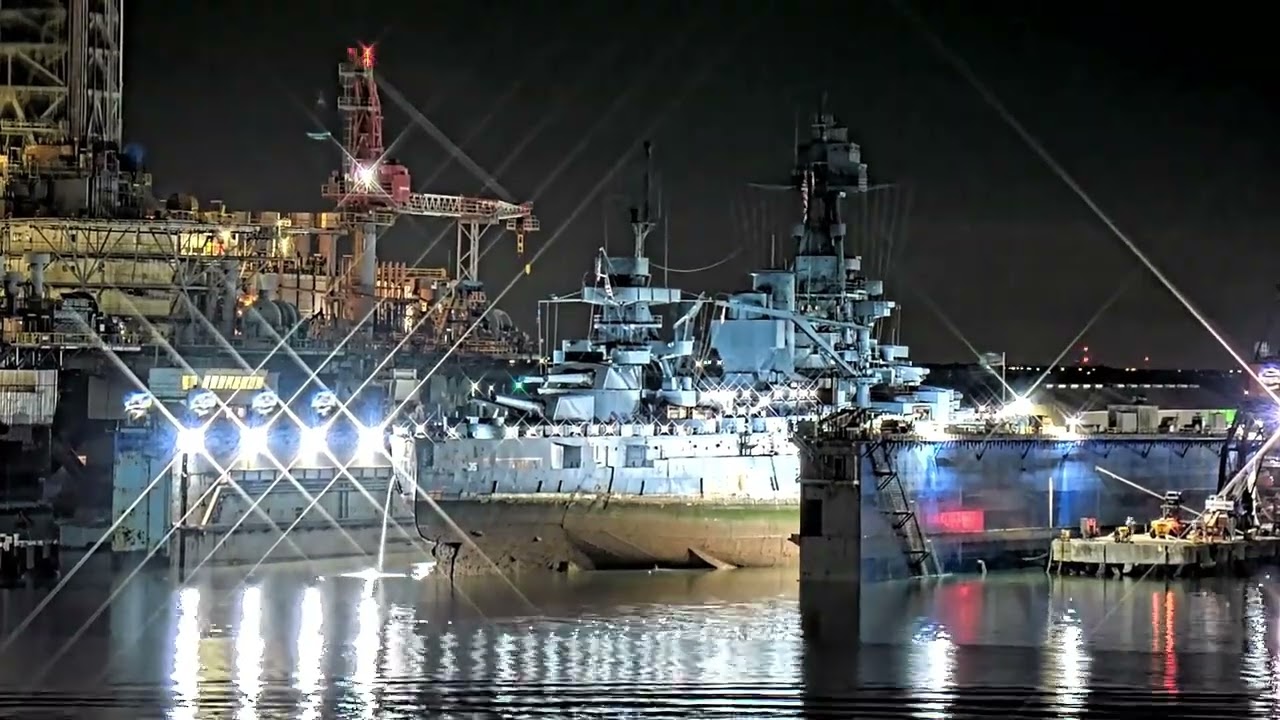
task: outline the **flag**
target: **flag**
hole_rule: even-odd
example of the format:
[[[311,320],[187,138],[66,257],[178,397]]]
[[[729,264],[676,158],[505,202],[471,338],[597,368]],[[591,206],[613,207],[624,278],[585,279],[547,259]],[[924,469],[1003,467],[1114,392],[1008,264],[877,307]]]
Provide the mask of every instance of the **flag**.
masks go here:
[[[1003,367],[1005,362],[1003,353],[992,353],[991,352],[981,354],[979,361],[981,365],[992,368]]]

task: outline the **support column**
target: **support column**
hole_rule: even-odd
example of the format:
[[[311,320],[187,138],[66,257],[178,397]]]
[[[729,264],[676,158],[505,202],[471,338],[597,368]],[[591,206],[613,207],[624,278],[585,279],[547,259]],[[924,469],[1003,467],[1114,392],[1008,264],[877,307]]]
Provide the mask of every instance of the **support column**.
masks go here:
[[[796,437],[796,443],[801,449],[801,509],[799,543],[801,580],[834,580],[857,583],[861,577],[861,500],[862,460],[866,441],[809,435]]]
[[[218,322],[222,335],[229,340],[234,339],[238,304],[240,293],[240,266],[237,260],[226,260],[221,264],[224,273],[223,294],[223,300]]]
[[[371,223],[365,223],[361,229],[362,245],[358,250],[359,256],[359,290],[360,298],[357,322],[364,321],[366,330],[371,330],[373,326],[373,320],[371,316],[377,305],[377,226]]]
[[[460,283],[471,283],[478,282],[478,265],[480,257],[480,242],[482,234],[488,226],[473,220],[460,219],[457,224],[456,256],[455,275],[453,279]]]

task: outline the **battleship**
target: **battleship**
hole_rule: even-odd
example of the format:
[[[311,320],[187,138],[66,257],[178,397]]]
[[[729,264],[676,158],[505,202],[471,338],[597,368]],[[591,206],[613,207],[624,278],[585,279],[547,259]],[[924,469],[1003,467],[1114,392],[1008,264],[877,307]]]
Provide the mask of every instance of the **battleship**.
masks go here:
[[[791,435],[797,425],[848,407],[879,414],[912,410],[943,418],[954,403],[951,391],[920,386],[926,371],[909,363],[907,347],[877,342],[876,325],[894,312],[882,281],[864,276],[858,257],[847,255],[839,201],[845,194],[868,191],[867,168],[846,130],[824,111],[814,117],[811,140],[798,149],[793,188],[801,195],[802,221],[794,229],[795,254],[788,266],[753,273],[751,290],[716,300],[655,284],[645,246],[654,225],[649,197],[648,146],[641,201],[631,212],[633,253],[613,256],[601,250],[580,293],[553,302],[586,304],[592,313],[589,337],[562,340],[542,374],[522,379],[525,396],[495,394],[478,399],[507,413],[451,427],[450,436],[427,447],[419,478],[430,499],[419,504],[418,517],[423,536],[455,551],[446,558],[454,570],[508,565],[516,568],[761,567],[795,563],[794,532],[799,511],[799,459]],[[708,338],[695,338],[693,320],[701,311],[713,314]],[[453,538],[455,524],[469,535],[463,540]],[[675,318],[667,328],[659,307]]]
[[[1035,563],[1058,529],[1077,525],[1084,516],[1115,526],[1131,515],[1159,512],[1149,489],[1182,491],[1190,502],[1213,493],[1226,451],[1223,416],[1184,428],[1129,388],[1128,399],[1063,426],[1051,427],[1026,386],[984,411],[964,408],[957,391],[925,384],[927,371],[910,363],[907,346],[878,342],[878,328],[897,308],[884,294],[884,282],[863,274],[859,256],[848,252],[840,207],[844,197],[870,191],[860,148],[830,113],[817,113],[807,140],[799,143],[790,184],[800,212],[789,265],[753,273],[751,290],[716,299],[655,286],[644,246],[652,227],[646,194],[632,218],[634,253],[625,256],[597,255],[591,280],[574,296],[549,302],[585,304],[593,313],[590,337],[561,341],[541,374],[519,382],[522,392],[476,398],[481,405],[502,409],[493,418],[470,417],[424,448],[418,478],[428,498],[417,503],[418,527],[451,572],[647,568],[717,568],[791,565],[798,561],[801,459],[793,434],[821,417],[873,429],[877,442],[866,445],[861,510],[863,578]],[[710,313],[709,338],[694,338],[691,316]],[[669,328],[654,307],[673,307]],[[1100,465],[1130,484],[1108,481]]]

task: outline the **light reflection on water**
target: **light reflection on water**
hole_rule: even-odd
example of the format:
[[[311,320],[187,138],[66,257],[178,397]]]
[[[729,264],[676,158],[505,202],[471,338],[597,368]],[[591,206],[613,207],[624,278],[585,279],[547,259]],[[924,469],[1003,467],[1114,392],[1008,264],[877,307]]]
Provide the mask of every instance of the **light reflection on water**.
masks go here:
[[[1134,703],[1133,692],[1177,696],[1181,708],[1201,703],[1209,714],[1272,711],[1280,694],[1280,592],[1272,579],[1172,584],[1024,575],[865,586],[860,601],[828,591],[800,593],[793,572],[637,573],[559,577],[521,584],[522,599],[505,584],[470,579],[454,587],[433,577],[300,574],[296,571],[267,573],[247,585],[208,576],[181,590],[150,580],[129,588],[42,685],[65,694],[42,696],[41,705],[85,706],[83,717],[140,717],[163,709],[171,718],[379,718],[469,715],[498,707],[511,717],[570,717],[606,711],[610,717],[803,717],[822,708],[879,717],[939,718],[993,714],[1078,718],[1104,703]],[[111,588],[87,586],[60,596],[0,664],[0,709],[32,704],[31,657],[44,657],[71,636]],[[39,599],[35,592],[0,594],[0,622],[12,629]]]

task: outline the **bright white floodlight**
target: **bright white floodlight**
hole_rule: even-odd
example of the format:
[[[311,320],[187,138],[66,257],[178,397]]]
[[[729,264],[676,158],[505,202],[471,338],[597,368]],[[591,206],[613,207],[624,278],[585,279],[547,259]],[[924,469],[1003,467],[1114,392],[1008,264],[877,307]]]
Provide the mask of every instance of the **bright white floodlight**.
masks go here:
[[[298,453],[300,458],[308,460],[313,460],[319,457],[326,448],[327,442],[327,427],[323,426],[317,427],[305,427],[301,428]]]
[[[197,427],[182,427],[178,429],[176,446],[179,453],[186,455],[194,455],[204,452],[205,448],[205,440],[203,428]]]
[[[365,188],[370,188],[376,183],[376,169],[372,166],[358,166],[356,170],[356,180],[359,185]]]
[[[1034,407],[1030,400],[1025,397],[1019,396],[1009,404],[1006,408],[1010,414],[1017,416],[1026,416],[1032,414]]]
[[[267,431],[266,427],[243,427],[240,433],[240,455],[244,458],[253,458],[265,452],[267,448]]]
[[[357,455],[360,460],[365,462],[372,461],[383,449],[384,440],[382,429],[378,427],[363,427],[359,428],[357,440]]]

